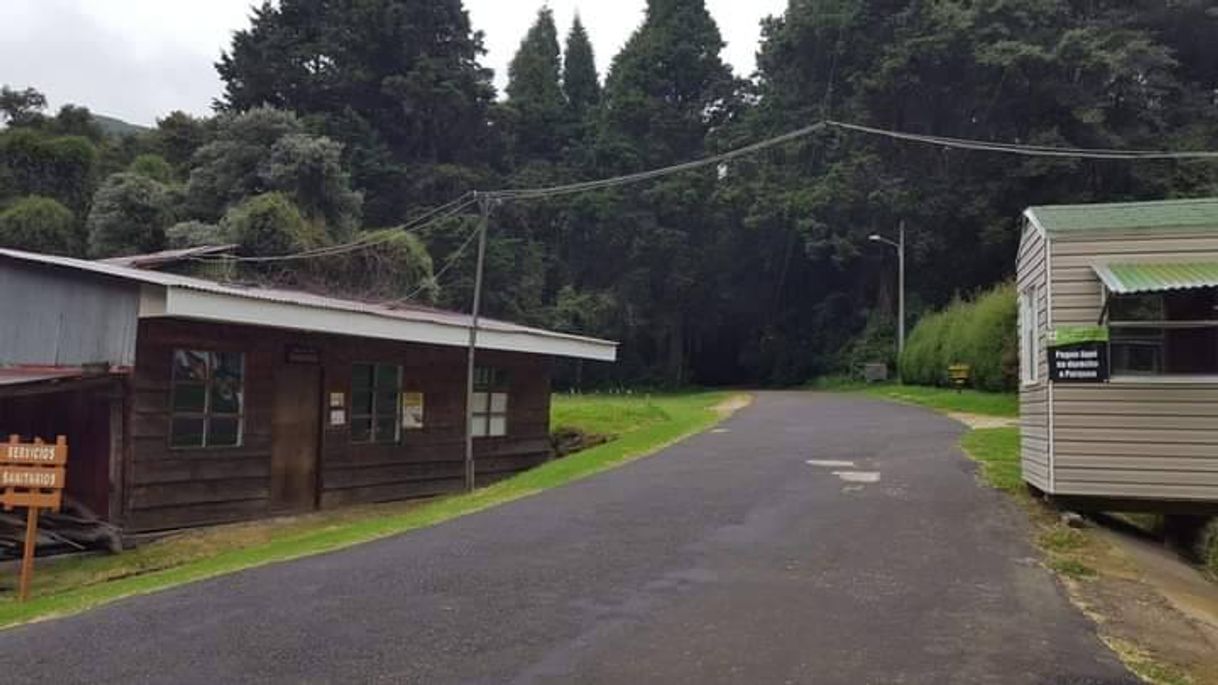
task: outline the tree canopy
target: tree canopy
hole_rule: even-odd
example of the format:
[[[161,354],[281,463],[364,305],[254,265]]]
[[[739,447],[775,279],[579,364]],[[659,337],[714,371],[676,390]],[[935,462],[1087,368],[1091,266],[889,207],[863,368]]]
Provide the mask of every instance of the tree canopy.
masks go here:
[[[756,75],[735,75],[722,59],[723,39],[703,0],[649,0],[644,20],[603,74],[598,73],[588,28],[576,19],[564,39],[543,5],[510,65],[504,99],[497,100],[483,58],[483,36],[472,29],[461,0],[283,0],[259,6],[216,65],[225,86],[214,118],[169,113],[149,132],[118,138],[99,132],[86,109],[68,106],[52,116],[38,91],[6,86],[0,98],[0,213],[21,206],[21,240],[55,251],[80,251],[86,224],[93,253],[235,241],[244,254],[272,254],[359,238],[376,248],[252,273],[324,290],[399,301],[407,295],[461,310],[468,307],[473,283],[472,216],[457,216],[407,234],[394,228],[473,189],[547,186],[665,167],[779,135],[827,118],[899,131],[1031,145],[1135,149],[1218,149],[1218,14],[1206,0],[1077,3],[1064,0],[791,0],[784,13],[764,21]],[[788,384],[891,355],[895,334],[895,266],[892,251],[866,239],[908,226],[910,319],[1011,277],[1021,212],[1027,205],[1195,196],[1218,193],[1218,164],[1030,158],[949,149],[836,130],[825,131],[721,166],[609,190],[500,203],[493,207],[484,300],[488,314],[622,341],[621,362],[581,374],[594,383]],[[65,222],[74,222],[75,245],[60,240]],[[559,367],[558,384],[574,375]]]

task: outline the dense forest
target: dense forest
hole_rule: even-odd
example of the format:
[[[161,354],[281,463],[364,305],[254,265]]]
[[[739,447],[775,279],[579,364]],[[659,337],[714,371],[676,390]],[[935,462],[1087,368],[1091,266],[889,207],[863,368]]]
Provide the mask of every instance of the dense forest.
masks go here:
[[[210,118],[170,112],[147,132],[104,130],[84,107],[68,106],[51,115],[37,87],[4,87],[0,98],[0,245],[95,258],[204,244],[232,243],[244,257],[284,255],[362,240],[373,247],[291,262],[251,263],[222,276],[281,283],[363,297],[464,309],[470,304],[474,251],[462,249],[477,217],[460,215],[406,232],[400,227],[471,190],[546,186],[646,170],[714,154],[830,118],[893,130],[1037,145],[1133,149],[1218,149],[1218,12],[1209,0],[792,0],[785,14],[765,21],[756,74],[736,74],[721,60],[722,37],[703,0],[649,0],[646,18],[619,54],[598,65],[586,27],[577,22],[563,33],[544,7],[512,60],[506,93],[497,94],[484,60],[483,36],[472,30],[461,0],[283,0],[258,7],[216,65],[225,86]],[[912,315],[1010,278],[1021,210],[1032,204],[1195,196],[1218,193],[1218,165],[1203,162],[1093,161],[1020,157],[946,149],[829,129],[745,160],[637,185],[548,199],[508,201],[493,208],[485,305],[494,316],[623,341],[620,364],[583,371],[588,384],[788,384],[893,354],[895,256],[866,237],[908,226]]]

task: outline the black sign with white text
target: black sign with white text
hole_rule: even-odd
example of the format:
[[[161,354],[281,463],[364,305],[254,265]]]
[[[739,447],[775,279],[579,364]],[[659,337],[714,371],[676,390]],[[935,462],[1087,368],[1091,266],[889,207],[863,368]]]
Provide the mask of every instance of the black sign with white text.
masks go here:
[[[1050,379],[1055,382],[1064,383],[1104,383],[1108,381],[1110,373],[1108,347],[1107,341],[1091,341],[1049,347],[1049,361]]]

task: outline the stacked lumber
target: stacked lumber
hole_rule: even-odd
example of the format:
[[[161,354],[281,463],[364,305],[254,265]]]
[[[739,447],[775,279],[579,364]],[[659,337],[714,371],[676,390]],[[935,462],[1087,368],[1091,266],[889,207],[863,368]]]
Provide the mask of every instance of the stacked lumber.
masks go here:
[[[40,513],[37,541],[37,549],[41,554],[75,551],[103,550],[115,553],[122,551],[123,543],[121,532],[116,526],[102,520],[87,507],[70,497],[65,496],[60,512],[45,510]],[[0,558],[20,558],[25,535],[26,513],[23,508],[7,512],[0,511]]]

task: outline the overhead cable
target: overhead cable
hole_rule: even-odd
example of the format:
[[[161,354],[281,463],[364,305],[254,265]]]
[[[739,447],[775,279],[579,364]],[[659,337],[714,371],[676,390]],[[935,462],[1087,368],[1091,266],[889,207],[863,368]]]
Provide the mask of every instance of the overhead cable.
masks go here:
[[[967,150],[1048,157],[1109,160],[1169,160],[1218,159],[1218,151],[1119,150],[1115,149],[1079,148],[1003,143],[895,131],[829,120],[825,123],[836,128],[908,141]]]
[[[337,256],[381,245],[393,240],[403,233],[416,233],[431,227],[463,211],[477,201],[473,193],[467,193],[452,201],[429,210],[402,226],[345,243],[281,255],[254,257],[228,256],[208,257],[195,257],[194,261],[217,263],[222,262],[267,263],[272,262],[294,261]]]

